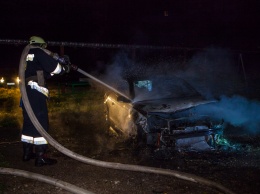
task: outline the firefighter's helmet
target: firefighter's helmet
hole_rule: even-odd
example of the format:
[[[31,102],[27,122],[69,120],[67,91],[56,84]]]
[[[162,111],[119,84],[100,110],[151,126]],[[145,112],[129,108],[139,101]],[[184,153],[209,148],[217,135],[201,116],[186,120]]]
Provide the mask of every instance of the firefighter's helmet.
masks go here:
[[[32,44],[39,44],[41,47],[46,48],[47,47],[47,43],[45,42],[43,38],[37,36],[34,36],[30,37],[29,43]]]

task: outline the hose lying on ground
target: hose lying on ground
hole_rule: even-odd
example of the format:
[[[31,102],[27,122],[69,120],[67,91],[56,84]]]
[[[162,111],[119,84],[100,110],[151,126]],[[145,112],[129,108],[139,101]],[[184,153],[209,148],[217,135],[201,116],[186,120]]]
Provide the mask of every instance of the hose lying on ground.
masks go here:
[[[15,169],[9,168],[4,168],[0,167],[0,172],[1,174],[5,174],[19,176],[36,180],[50,184],[61,188],[71,192],[73,193],[82,194],[93,194],[93,193],[84,189],[78,187],[69,183],[50,177],[39,174],[34,173],[22,170]]]
[[[27,45],[24,49],[21,56],[19,68],[19,76],[21,81],[19,87],[20,85],[20,89],[22,96],[23,102],[26,110],[32,122],[41,135],[55,148],[62,153],[74,159],[84,163],[101,167],[130,171],[159,174],[164,175],[172,176],[181,179],[196,183],[199,183],[211,187],[215,188],[225,193],[229,193],[229,194],[233,193],[233,192],[221,185],[215,182],[190,174],[176,171],[172,170],[164,169],[149,167],[134,165],[125,164],[101,161],[85,157],[69,150],[54,140],[43,128],[37,119],[30,105],[27,94],[25,84],[25,80],[24,73],[25,69],[26,57],[30,49],[30,45]]]

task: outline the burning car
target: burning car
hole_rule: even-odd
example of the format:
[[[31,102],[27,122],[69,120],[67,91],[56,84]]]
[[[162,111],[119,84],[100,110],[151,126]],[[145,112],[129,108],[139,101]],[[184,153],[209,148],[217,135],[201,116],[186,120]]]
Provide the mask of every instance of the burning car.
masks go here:
[[[106,119],[109,124],[110,128],[123,134],[127,137],[132,137],[136,139],[139,145],[145,145],[158,150],[168,149],[173,150],[185,149],[206,150],[214,149],[216,142],[217,136],[222,133],[224,125],[223,120],[218,120],[200,111],[208,105],[217,102],[204,99],[194,88],[182,79],[172,76],[157,76],[140,78],[133,78],[125,80],[126,84],[123,89],[125,96],[113,91],[105,93],[105,107]]]

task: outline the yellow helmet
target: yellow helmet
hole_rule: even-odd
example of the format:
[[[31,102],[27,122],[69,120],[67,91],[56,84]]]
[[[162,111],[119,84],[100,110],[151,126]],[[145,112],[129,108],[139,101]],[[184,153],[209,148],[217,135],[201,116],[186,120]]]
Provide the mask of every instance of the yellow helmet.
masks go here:
[[[30,37],[29,43],[32,44],[40,44],[41,47],[46,48],[47,47],[47,43],[45,42],[43,38],[37,36],[34,36]]]

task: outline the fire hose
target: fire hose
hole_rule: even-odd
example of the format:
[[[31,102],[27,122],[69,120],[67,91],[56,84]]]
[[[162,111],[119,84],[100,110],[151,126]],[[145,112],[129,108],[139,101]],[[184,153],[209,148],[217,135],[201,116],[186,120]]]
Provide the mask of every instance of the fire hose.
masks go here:
[[[233,194],[233,192],[221,185],[217,183],[203,178],[195,175],[177,171],[173,170],[150,167],[135,165],[125,164],[110,162],[101,161],[86,157],[78,154],[64,147],[55,140],[46,132],[37,119],[30,105],[27,94],[25,84],[25,79],[24,75],[26,59],[28,53],[31,45],[27,45],[24,49],[21,56],[20,60],[19,69],[19,76],[21,81],[19,86],[21,92],[24,105],[27,112],[33,124],[38,131],[49,143],[51,145],[59,151],[64,154],[71,158],[87,164],[101,167],[120,170],[140,172],[157,174],[170,176],[195,183],[200,183],[200,184],[215,188],[218,190],[228,194]],[[76,69],[78,72],[90,77],[90,78],[95,78],[82,70],[78,68]],[[71,192],[76,193],[82,193],[76,189]],[[100,80],[99,82],[96,78],[94,79],[100,83],[102,83]]]
[[[84,189],[78,187],[69,183],[57,179],[51,178],[53,177],[46,176],[39,174],[21,170],[17,169],[7,168],[2,168],[1,166],[0,171],[0,173],[5,174],[9,174],[23,177],[36,180],[50,184],[61,188],[71,192],[73,193],[82,194],[93,194],[93,193]]]

